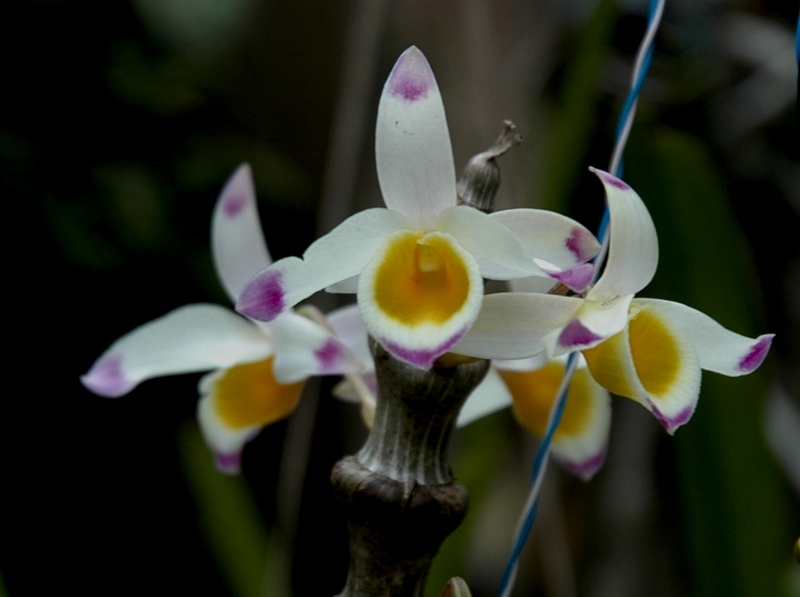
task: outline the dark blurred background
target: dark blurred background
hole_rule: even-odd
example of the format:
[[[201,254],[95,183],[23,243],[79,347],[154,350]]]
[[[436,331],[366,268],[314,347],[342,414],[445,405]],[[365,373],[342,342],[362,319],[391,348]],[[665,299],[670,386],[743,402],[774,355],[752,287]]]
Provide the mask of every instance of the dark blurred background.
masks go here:
[[[331,465],[358,448],[365,434],[355,408],[329,397],[334,379],[311,383],[296,415],[267,429],[245,449],[243,476],[230,479],[216,473],[194,425],[197,374],[149,381],[118,401],[100,398],[84,390],[77,379],[119,335],[184,303],[227,301],[212,271],[208,243],[211,208],[226,177],[244,160],[253,164],[265,233],[274,258],[295,254],[355,210],[380,204],[372,147],[376,103],[384,80],[401,50],[414,43],[427,54],[443,91],[457,165],[491,144],[506,117],[515,122],[527,141],[502,160],[504,181],[498,206],[539,206],[560,210],[595,228],[602,208],[602,190],[585,168],[608,166],[616,123],[646,20],[647,3],[640,0],[500,0],[276,2],[265,0],[29,0],[4,7],[2,22],[3,85],[0,124],[0,184],[7,207],[8,384],[0,408],[3,466],[0,524],[0,595],[41,595],[69,589],[84,595],[165,594],[298,597],[335,594],[343,585],[347,564],[346,532],[327,484]],[[671,0],[667,8],[626,156],[625,177],[647,202],[658,227],[662,255],[658,276],[644,294],[686,302],[742,334],[778,333],[772,353],[758,374],[733,380],[706,373],[694,420],[671,438],[637,405],[617,398],[608,461],[588,485],[551,468],[516,594],[557,596],[800,596],[800,569],[790,551],[800,532],[800,260],[800,189],[794,48],[797,3],[777,0],[727,1]],[[455,434],[452,467],[471,492],[473,506],[465,524],[446,544],[431,576],[431,597],[455,574],[467,578],[476,597],[495,593],[526,489],[536,443],[503,411]],[[333,297],[315,297],[317,305],[335,306]]]

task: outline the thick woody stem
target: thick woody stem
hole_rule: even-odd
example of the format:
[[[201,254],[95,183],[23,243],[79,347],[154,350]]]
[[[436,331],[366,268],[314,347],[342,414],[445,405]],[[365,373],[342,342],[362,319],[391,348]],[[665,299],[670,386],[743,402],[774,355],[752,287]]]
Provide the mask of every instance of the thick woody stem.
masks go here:
[[[421,597],[430,565],[442,542],[463,520],[467,507],[467,490],[451,477],[446,460],[447,444],[460,408],[488,370],[489,361],[471,361],[445,366],[439,364],[427,372],[396,360],[376,342],[372,346],[378,380],[378,401],[375,422],[365,445],[357,456],[346,457],[335,465],[332,474],[332,482],[336,496],[345,508],[350,536],[350,566],[346,585],[339,597]]]

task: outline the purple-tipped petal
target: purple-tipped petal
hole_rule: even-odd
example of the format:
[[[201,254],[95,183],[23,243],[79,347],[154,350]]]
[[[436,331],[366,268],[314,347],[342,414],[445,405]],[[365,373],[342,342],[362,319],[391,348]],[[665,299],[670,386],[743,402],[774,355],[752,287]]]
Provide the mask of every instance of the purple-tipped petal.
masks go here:
[[[756,342],[746,356],[741,359],[737,366],[740,371],[746,374],[752,372],[762,364],[768,353],[775,334],[767,334],[758,337]]]
[[[319,363],[322,370],[328,371],[333,368],[340,358],[341,352],[341,344],[332,339],[328,339],[322,347],[314,351],[314,355]]]
[[[146,379],[166,375],[204,371],[265,358],[272,350],[267,336],[251,322],[222,307],[215,305],[196,304],[182,307],[135,329],[119,339],[99,358],[87,374],[82,377],[82,382],[90,390],[104,396],[121,396]]]
[[[437,215],[457,202],[455,169],[443,102],[431,68],[422,52],[412,46],[400,56],[385,85],[379,104],[376,129],[376,160],[379,184],[387,207],[404,215],[418,228],[431,229]]]
[[[586,262],[593,258],[598,252],[598,243],[596,237],[582,226],[575,226],[563,245],[574,255],[577,262],[582,263]]]
[[[668,416],[662,413],[656,406],[651,403],[651,411],[656,418],[669,434],[672,435],[681,426],[688,422],[693,414],[696,407],[696,402],[695,402],[673,416]]]
[[[287,309],[285,297],[286,292],[283,285],[284,273],[281,269],[268,269],[249,281],[240,295],[236,304],[236,309],[239,313],[256,320],[270,322]],[[278,266],[281,262],[274,264]]]
[[[560,457],[559,462],[568,472],[588,482],[603,465],[606,457],[606,446],[599,452],[586,460],[574,462]]]
[[[106,397],[115,398],[129,393],[137,383],[126,377],[122,367],[123,356],[119,355],[110,355],[97,361],[87,373],[80,377],[82,384],[93,393]]]
[[[706,314],[680,303],[655,299],[637,299],[636,303],[653,307],[669,316],[683,331],[696,350],[701,368],[729,376],[738,376],[750,373],[760,366],[768,353],[774,334],[765,334],[754,339],[733,332],[727,329]]]
[[[651,280],[657,268],[659,251],[656,230],[651,217],[645,205],[637,193],[626,184],[610,174],[596,169],[590,168],[600,179],[605,188],[610,217],[609,222],[610,243],[607,263],[605,269],[595,285],[587,295],[588,299],[601,301],[610,300],[620,296],[634,295],[644,288]]]
[[[631,187],[626,183],[617,177],[607,172],[598,169],[590,168],[600,179],[604,184],[625,192],[632,191]]]
[[[236,301],[246,282],[272,262],[263,236],[258,213],[252,173],[248,164],[243,164],[233,174],[224,187],[217,201],[212,219],[211,236],[212,258],[219,279],[232,301]]]
[[[381,207],[362,211],[348,218],[333,230],[316,241],[305,251],[303,258],[289,257],[278,261],[259,273],[249,281],[240,295],[236,308],[241,313],[256,320],[269,321],[315,292],[347,279],[358,276],[391,234],[412,227],[407,218],[396,212]]]
[[[512,232],[522,244],[528,259],[541,260],[552,265],[559,270],[565,270],[589,261],[598,253],[600,245],[596,238],[584,227],[570,218],[547,210],[529,209],[513,209],[499,211],[489,215],[492,219],[502,224]]]
[[[563,271],[551,271],[547,272],[550,277],[560,282],[575,292],[579,293],[584,291],[588,287],[592,280],[594,273],[594,266],[591,264],[583,264]]]
[[[431,68],[425,56],[413,46],[402,54],[394,66],[386,82],[386,89],[391,96],[410,102],[414,102],[426,98],[430,90],[436,90],[436,82]]]
[[[230,475],[238,475],[241,471],[241,466],[242,456],[241,452],[226,453],[220,452],[214,452],[215,462],[215,467],[219,472]]]

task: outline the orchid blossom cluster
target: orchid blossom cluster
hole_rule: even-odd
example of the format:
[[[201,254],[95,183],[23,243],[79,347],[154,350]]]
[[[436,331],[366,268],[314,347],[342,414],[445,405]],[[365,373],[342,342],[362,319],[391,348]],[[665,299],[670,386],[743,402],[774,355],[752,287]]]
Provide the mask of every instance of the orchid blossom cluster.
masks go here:
[[[313,375],[347,374],[364,369],[365,365],[335,331],[341,325],[346,334],[353,316],[353,306],[333,312],[325,319],[318,313],[311,313],[311,318],[289,310],[269,324],[246,319],[221,306],[209,304],[193,304],[181,307],[124,335],[108,348],[80,380],[93,393],[108,397],[118,397],[128,393],[142,381],[157,376],[212,370],[200,380],[197,414],[203,436],[214,454],[217,468],[226,473],[239,473],[243,446],[265,426],[284,418],[294,411],[306,380]],[[257,272],[268,266],[271,261],[259,220],[252,174],[249,165],[242,165],[231,177],[220,194],[213,213],[211,235],[212,257],[219,280],[229,297],[235,302],[244,284]]]
[[[752,339],[730,332],[709,317],[689,307],[668,301],[634,298],[652,279],[659,259],[655,226],[641,198],[625,183],[609,173],[592,169],[605,187],[610,215],[609,263],[593,285],[594,268],[589,263],[601,246],[583,226],[567,218],[543,210],[519,209],[487,214],[458,203],[452,154],[443,103],[432,71],[423,54],[413,46],[400,56],[385,85],[378,109],[376,148],[378,179],[387,209],[373,209],[356,214],[310,246],[301,259],[292,257],[276,262],[256,276],[243,291],[236,309],[255,319],[269,321],[315,291],[356,292],[359,309],[368,333],[399,359],[425,369],[447,352],[495,360],[495,371],[471,397],[460,414],[461,425],[511,403],[522,425],[541,435],[563,371],[564,354],[582,352],[566,412],[554,440],[554,455],[571,471],[587,479],[602,465],[611,419],[610,392],[633,399],[649,409],[670,434],[689,420],[699,397],[701,368],[732,376],[753,372],[766,357],[773,335]],[[484,296],[482,278],[511,281],[512,286],[528,287],[533,276],[544,292],[513,292]],[[545,292],[558,281],[576,294],[570,297]]]
[[[762,364],[773,336],[750,339],[728,331],[706,315],[675,302],[634,298],[653,278],[659,257],[655,228],[643,201],[626,183],[607,173],[594,169],[605,188],[610,212],[609,261],[598,280],[591,262],[602,246],[584,226],[564,216],[544,210],[516,209],[488,214],[458,202],[455,169],[443,102],[433,73],[424,55],[413,46],[400,56],[385,84],[379,104],[376,135],[377,172],[385,206],[358,212],[312,244],[301,258],[290,257],[271,263],[258,219],[250,167],[241,166],[225,186],[215,208],[212,225],[212,252],[218,276],[242,317],[214,304],[184,306],[123,336],[104,353],[82,379],[85,386],[103,396],[122,396],[146,378],[182,372],[212,370],[200,383],[199,421],[220,469],[232,473],[239,469],[242,446],[263,427],[292,413],[304,382],[310,375],[346,374],[362,403],[368,425],[373,401],[367,333],[398,359],[425,370],[447,353],[495,360],[492,372],[466,403],[459,420],[460,425],[513,403],[518,420],[535,434],[542,434],[564,367],[564,354],[582,352],[563,419],[553,440],[554,455],[571,471],[587,479],[602,465],[611,417],[610,392],[641,402],[671,434],[692,415],[699,393],[701,368],[733,376],[749,373]],[[308,319],[291,308],[321,289],[357,295],[357,306]],[[484,296],[484,279],[509,281],[514,289],[539,288],[539,292],[511,292]],[[573,291],[572,297],[546,292],[555,285]]]
[[[541,438],[564,371],[567,352],[580,352],[578,367],[568,395],[565,412],[553,439],[553,453],[566,469],[588,480],[600,467],[604,459],[611,419],[610,393],[632,399],[647,408],[670,434],[690,419],[699,397],[702,368],[729,376],[747,375],[760,366],[766,356],[774,334],[766,334],[753,339],[731,332],[703,313],[677,302],[634,297],[653,279],[658,261],[658,243],[654,224],[641,198],[624,182],[608,173],[593,169],[605,187],[610,217],[610,242],[607,265],[596,283],[582,296],[571,297],[529,292],[514,292],[488,296],[474,330],[505,328],[506,336],[513,340],[493,348],[504,358],[493,362],[512,396],[495,398],[490,407],[496,409],[513,400],[513,410],[522,424]],[[538,358],[524,360],[539,348]],[[464,341],[471,350],[469,334]]]

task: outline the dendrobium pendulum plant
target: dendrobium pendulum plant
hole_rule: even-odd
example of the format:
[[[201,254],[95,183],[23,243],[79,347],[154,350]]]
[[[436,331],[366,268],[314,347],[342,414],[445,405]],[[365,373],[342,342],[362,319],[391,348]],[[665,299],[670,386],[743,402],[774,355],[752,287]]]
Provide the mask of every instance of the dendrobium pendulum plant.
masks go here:
[[[400,55],[386,83],[379,103],[376,133],[376,156],[378,179],[386,208],[368,209],[352,216],[308,248],[301,259],[293,256],[273,263],[246,285],[237,304],[238,311],[256,320],[270,321],[301,300],[324,287],[333,292],[357,292],[358,305],[369,334],[396,357],[419,368],[430,369],[436,359],[451,350],[463,353],[456,347],[478,316],[484,296],[483,278],[505,280],[538,276],[557,280],[578,293],[591,281],[593,267],[586,262],[596,255],[600,245],[590,232],[570,218],[542,210],[520,209],[488,214],[466,205],[458,205],[455,169],[443,102],[433,73],[423,53],[413,46]],[[473,335],[473,344],[480,346],[482,340]]]
[[[203,436],[214,454],[217,468],[227,474],[240,471],[242,447],[265,426],[286,417],[294,411],[306,379],[311,376],[348,373],[363,370],[364,364],[334,331],[337,325],[345,325],[352,318],[353,308],[349,307],[331,313],[325,326],[289,309],[270,324],[248,320],[221,306],[210,304],[194,304],[181,307],[130,332],[113,343],[80,379],[88,389],[101,396],[118,397],[128,393],[142,381],[157,376],[213,370],[199,382],[198,418]],[[211,232],[212,257],[219,280],[229,297],[235,301],[245,282],[271,261],[259,220],[251,168],[246,164],[239,167],[222,190],[213,213]]]

